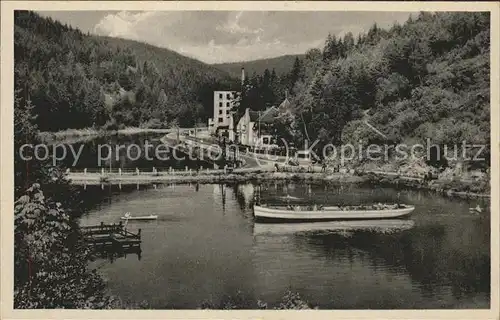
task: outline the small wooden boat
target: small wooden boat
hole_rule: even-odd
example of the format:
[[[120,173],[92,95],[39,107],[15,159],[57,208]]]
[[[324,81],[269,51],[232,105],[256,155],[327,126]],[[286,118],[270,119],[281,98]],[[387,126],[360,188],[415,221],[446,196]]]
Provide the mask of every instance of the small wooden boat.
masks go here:
[[[121,216],[121,220],[156,220],[158,216],[156,215],[138,216],[132,216],[128,211],[122,218]]]
[[[414,206],[399,204],[390,205],[386,204],[377,204],[375,205],[347,206],[342,207],[334,206],[330,206],[320,207],[316,206],[278,205],[280,206],[254,205],[253,209],[255,218],[259,220],[264,220],[269,219],[274,220],[295,221],[317,221],[340,220],[351,220],[360,219],[364,220],[371,219],[386,219],[402,217],[411,213],[415,208]]]
[[[301,198],[296,197],[288,195],[286,196],[278,197],[281,199],[288,200],[286,201],[293,200],[301,200]]]
[[[482,209],[480,206],[481,205],[478,205],[474,208],[469,208],[469,212],[471,213],[478,214],[482,213],[483,210]]]

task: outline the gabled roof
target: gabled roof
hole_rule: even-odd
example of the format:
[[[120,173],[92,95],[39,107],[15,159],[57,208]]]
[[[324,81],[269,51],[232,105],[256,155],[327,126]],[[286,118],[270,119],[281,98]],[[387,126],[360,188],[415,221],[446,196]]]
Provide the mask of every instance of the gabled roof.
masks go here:
[[[279,112],[277,108],[273,106],[273,107],[267,109],[263,111],[259,111],[249,110],[249,112],[250,122],[254,122],[256,123],[260,121],[261,123],[268,124],[273,123],[275,119],[279,114]]]
[[[279,113],[276,107],[273,106],[273,107],[267,109],[263,112],[261,112],[261,115],[259,119],[257,120],[260,121],[262,123],[273,123],[275,119],[278,115]]]
[[[259,122],[267,124],[273,123],[280,113],[280,111],[285,112],[289,110],[291,104],[287,98],[277,107],[273,106],[263,111],[248,110],[249,112],[250,122]]]
[[[285,98],[285,100],[279,105],[278,109],[284,110],[288,109],[291,105],[291,104],[287,98]]]
[[[257,122],[259,118],[259,112],[257,111],[249,110],[250,123],[251,122]]]

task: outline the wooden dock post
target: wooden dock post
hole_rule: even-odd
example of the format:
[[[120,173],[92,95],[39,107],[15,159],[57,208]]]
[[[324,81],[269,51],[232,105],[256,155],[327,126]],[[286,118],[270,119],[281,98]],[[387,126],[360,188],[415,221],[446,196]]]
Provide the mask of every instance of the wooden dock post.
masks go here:
[[[104,168],[101,168],[101,175],[104,176]]]
[[[187,173],[188,169],[188,168],[189,167],[185,166],[185,170]]]
[[[136,170],[136,175],[140,175],[140,171],[137,167]]]
[[[122,171],[121,168],[118,168],[119,177],[120,176],[122,175]]]
[[[84,168],[84,176],[88,175],[87,174],[87,168]]]

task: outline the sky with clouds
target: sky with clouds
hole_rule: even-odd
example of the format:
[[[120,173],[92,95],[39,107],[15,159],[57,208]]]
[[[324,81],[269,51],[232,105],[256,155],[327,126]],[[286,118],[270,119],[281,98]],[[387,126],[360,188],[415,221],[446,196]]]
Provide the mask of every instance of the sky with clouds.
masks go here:
[[[365,12],[313,11],[155,11],[44,11],[39,13],[76,27],[85,32],[142,41],[156,46],[168,48],[187,56],[192,57],[207,63],[238,62],[274,57],[287,54],[300,54],[311,48],[321,48],[329,33],[340,36],[350,31],[355,35],[361,32],[366,32],[374,22],[381,27],[389,27],[396,21],[402,23],[408,19],[410,12]]]

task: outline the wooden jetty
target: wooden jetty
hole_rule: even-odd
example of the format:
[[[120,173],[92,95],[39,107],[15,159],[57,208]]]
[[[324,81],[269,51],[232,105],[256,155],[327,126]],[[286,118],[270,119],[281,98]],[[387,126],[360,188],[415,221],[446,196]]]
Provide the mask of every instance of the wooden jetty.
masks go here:
[[[105,224],[101,222],[101,225],[87,226],[80,227],[86,242],[95,248],[102,249],[124,250],[125,249],[140,248],[141,240],[141,229],[138,229],[138,233],[135,234],[125,229],[125,226],[121,222],[117,224]]]

